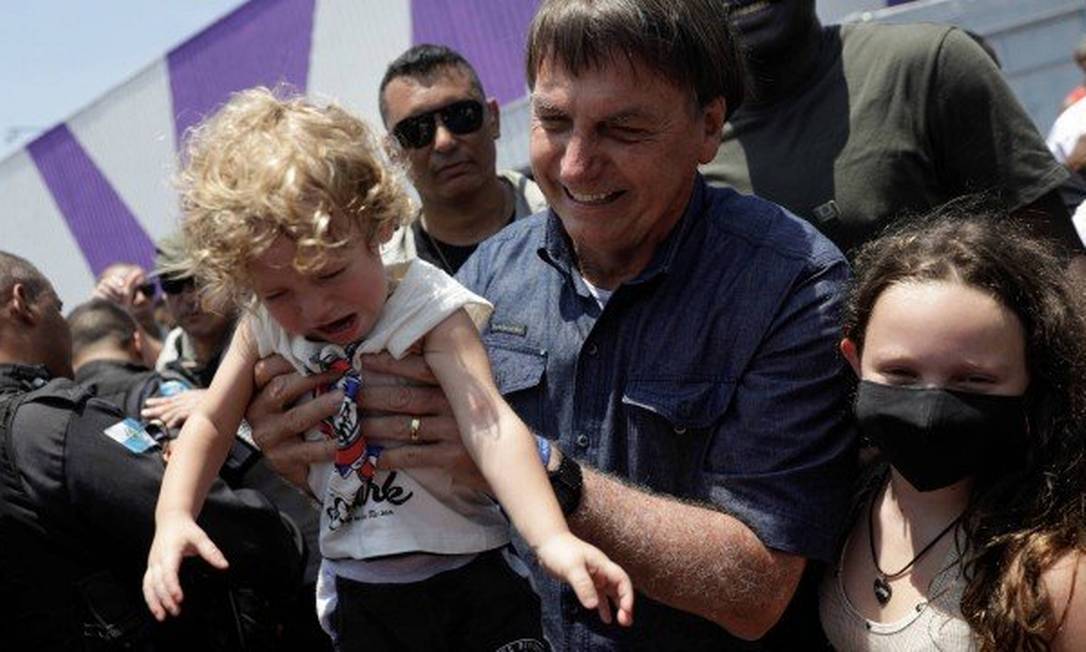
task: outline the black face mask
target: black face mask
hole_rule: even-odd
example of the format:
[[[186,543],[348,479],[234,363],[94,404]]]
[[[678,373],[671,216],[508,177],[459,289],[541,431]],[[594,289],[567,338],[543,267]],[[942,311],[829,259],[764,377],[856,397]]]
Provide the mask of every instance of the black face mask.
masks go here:
[[[1024,397],[980,394],[939,389],[920,389],[861,381],[855,403],[855,413],[859,427],[881,451],[889,463],[918,491],[932,491],[952,485],[1019,449],[1024,436],[1026,422]]]
[[[725,0],[730,6],[732,25],[739,34],[741,45],[754,62],[778,61],[787,60],[790,55],[802,55],[806,44],[806,36],[819,25],[814,0],[772,0],[768,3],[761,0]]]

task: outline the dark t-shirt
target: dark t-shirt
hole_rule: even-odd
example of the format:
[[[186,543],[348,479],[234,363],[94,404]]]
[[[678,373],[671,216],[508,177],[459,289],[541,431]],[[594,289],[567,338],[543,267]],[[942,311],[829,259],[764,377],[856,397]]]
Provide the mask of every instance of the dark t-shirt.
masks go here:
[[[421,220],[416,220],[411,225],[418,257],[442,269],[451,275],[455,275],[458,270],[477,248],[479,243],[463,246],[445,243],[434,238],[423,230]]]
[[[75,373],[75,382],[91,390],[97,397],[121,407],[126,416],[137,419],[141,418],[140,412],[147,398],[158,395],[164,384],[172,380],[178,383],[171,387],[171,392],[184,391],[193,387],[187,380],[168,371],[163,374],[139,364],[113,360],[95,360],[82,365]]]
[[[963,31],[945,25],[855,25],[825,27],[819,65],[806,86],[772,106],[745,104],[726,125],[717,157],[702,170],[711,184],[726,185],[770,199],[810,221],[846,252],[874,237],[894,216],[925,211],[963,194],[986,191],[997,193],[1009,210],[1027,206],[1058,186],[1068,174],[1052,157],[1036,129],[988,55]],[[1046,229],[1064,239],[1073,235],[1068,222]]]

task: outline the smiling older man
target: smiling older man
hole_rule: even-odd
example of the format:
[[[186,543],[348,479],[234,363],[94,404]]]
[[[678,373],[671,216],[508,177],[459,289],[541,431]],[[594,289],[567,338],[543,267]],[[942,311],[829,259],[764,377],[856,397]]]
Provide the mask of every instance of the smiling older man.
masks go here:
[[[853,444],[846,421],[847,381],[834,349],[847,266],[838,250],[808,225],[771,203],[706,186],[696,169],[715,155],[722,123],[743,97],[742,66],[720,2],[713,0],[553,0],[543,3],[530,29],[527,63],[533,114],[530,148],[533,169],[552,211],[514,224],[483,244],[461,272],[460,279],[496,304],[485,338],[500,386],[515,410],[537,432],[558,440],[550,465],[574,530],[606,551],[629,571],[642,596],[633,630],[600,627],[571,606],[571,596],[547,577],[536,577],[543,598],[548,638],[561,649],[724,649],[761,636],[776,622],[792,597],[808,559],[830,560],[845,499]]]

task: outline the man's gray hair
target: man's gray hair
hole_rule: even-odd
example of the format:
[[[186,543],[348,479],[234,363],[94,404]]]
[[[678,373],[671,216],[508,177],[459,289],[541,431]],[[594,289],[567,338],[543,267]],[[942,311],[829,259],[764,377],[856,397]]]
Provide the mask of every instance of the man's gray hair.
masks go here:
[[[533,88],[540,65],[559,65],[575,76],[587,69],[603,66],[623,57],[632,64],[643,64],[683,88],[689,88],[701,107],[720,96],[725,100],[727,114],[731,115],[741,104],[746,90],[746,64],[729,21],[728,3],[723,0],[544,0],[529,28],[526,60],[528,85]]]

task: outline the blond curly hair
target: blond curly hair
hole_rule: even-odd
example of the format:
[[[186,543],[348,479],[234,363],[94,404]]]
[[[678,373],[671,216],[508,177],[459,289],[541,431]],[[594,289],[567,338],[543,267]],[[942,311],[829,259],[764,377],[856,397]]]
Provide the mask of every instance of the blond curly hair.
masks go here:
[[[359,236],[372,245],[408,219],[413,209],[397,170],[386,163],[370,127],[335,104],[320,106],[296,94],[259,87],[233,94],[225,105],[187,133],[184,159],[177,183],[181,196],[186,260],[178,271],[194,275],[208,299],[229,299],[243,305],[253,296],[249,265],[282,234],[296,243],[295,268],[304,273],[320,268],[333,251],[348,245]]]

